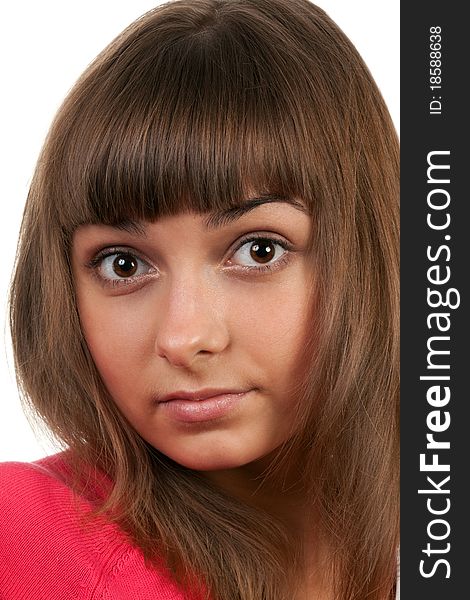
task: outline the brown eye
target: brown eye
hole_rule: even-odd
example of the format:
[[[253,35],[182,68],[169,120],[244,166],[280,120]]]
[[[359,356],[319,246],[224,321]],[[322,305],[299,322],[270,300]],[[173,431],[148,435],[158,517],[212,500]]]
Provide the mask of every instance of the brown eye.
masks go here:
[[[230,262],[241,266],[247,269],[258,270],[266,270],[275,265],[279,266],[283,260],[285,261],[289,254],[287,242],[275,239],[260,237],[254,237],[242,243],[232,257]]]
[[[98,277],[106,284],[111,283],[115,285],[136,283],[138,280],[142,283],[145,276],[152,274],[158,276],[158,271],[145,260],[132,252],[124,251],[114,251],[110,250],[105,250],[91,261],[90,265],[93,269]]]
[[[275,246],[271,241],[267,240],[260,240],[251,244],[250,251],[250,255],[252,259],[259,263],[266,263],[271,261],[275,254]]]
[[[138,263],[136,259],[132,256],[128,254],[118,254],[114,260],[112,266],[114,273],[120,277],[132,277],[137,271],[138,267]]]

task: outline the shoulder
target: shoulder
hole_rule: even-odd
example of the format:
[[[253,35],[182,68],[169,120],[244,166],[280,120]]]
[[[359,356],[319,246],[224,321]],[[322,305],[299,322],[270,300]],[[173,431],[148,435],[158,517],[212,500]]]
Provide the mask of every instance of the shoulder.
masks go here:
[[[61,476],[61,472],[65,474],[65,462],[62,453],[30,463],[20,462],[8,462],[0,463],[0,501],[4,509],[14,510],[18,503],[26,503],[26,507],[30,507],[34,510],[51,500],[55,494],[69,494],[70,491],[65,484],[65,477]]]
[[[33,536],[41,536],[47,532],[51,533],[58,528],[64,528],[69,525],[73,515],[72,506],[77,504],[70,487],[66,484],[65,471],[65,462],[61,453],[32,463],[9,462],[0,464],[0,532],[3,543],[11,541],[6,536],[14,533],[21,538],[22,534]]]
[[[64,508],[64,502],[71,499],[71,491],[60,478],[59,474],[54,469],[54,464],[60,464],[60,454],[32,463],[24,463],[16,462],[0,463],[0,532],[2,536],[2,542],[9,542],[5,537],[9,532],[19,534],[24,530],[30,530],[33,535],[49,526],[51,521],[55,520],[58,507]]]
[[[33,463],[0,463],[0,599],[5,600],[64,600],[106,599],[127,600],[130,596],[136,600],[178,600],[183,598],[167,575],[147,568],[140,550],[132,545],[116,525],[102,518],[90,519],[91,505],[87,499],[75,495],[67,482],[67,468],[62,453]]]
[[[67,586],[70,572],[72,578],[76,568],[80,569],[80,555],[77,555],[75,546],[82,542],[78,534],[77,519],[73,510],[73,495],[70,488],[64,483],[55,467],[61,464],[61,456],[57,455],[32,463],[13,462],[0,464],[0,597],[15,600],[29,597],[46,598],[48,593],[55,599],[55,589],[62,585]],[[57,579],[57,583],[50,583],[53,576]],[[58,573],[62,573],[62,581],[59,580]],[[75,562],[71,555],[75,553]]]

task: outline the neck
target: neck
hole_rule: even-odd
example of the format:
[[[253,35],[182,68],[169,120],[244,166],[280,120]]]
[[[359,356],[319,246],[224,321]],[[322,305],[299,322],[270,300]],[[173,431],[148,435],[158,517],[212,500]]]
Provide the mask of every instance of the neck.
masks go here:
[[[275,457],[268,456],[255,462],[238,468],[219,471],[206,472],[202,473],[207,479],[236,499],[270,514],[282,524],[303,549],[303,558],[300,577],[302,590],[308,590],[307,599],[312,597],[311,591],[315,590],[314,597],[319,599],[330,598],[327,593],[321,592],[325,587],[325,574],[329,572],[328,565],[330,564],[328,546],[319,532],[317,511],[313,503],[308,500],[309,496],[301,477],[301,460],[293,461],[298,467],[292,468],[283,465],[273,474],[268,474]],[[299,591],[299,599],[305,597]]]
[[[307,493],[302,483],[299,469],[294,469],[280,465],[273,474],[273,464],[276,464],[274,453],[251,463],[236,468],[216,471],[208,471],[201,473],[208,480],[231,496],[247,504],[268,512],[290,526],[290,531],[294,521],[300,520],[299,527],[304,531],[305,520],[311,520],[312,507],[308,507],[306,499]]]
[[[275,456],[267,456],[260,460],[238,468],[219,471],[203,472],[204,476],[215,485],[242,502],[269,513],[288,531],[301,549],[301,562],[295,576],[298,588],[292,595],[292,600],[309,600],[313,598],[320,600],[330,600],[334,597],[331,588],[331,552],[323,536],[319,534],[318,514],[314,504],[308,500],[309,496],[302,479],[302,460],[292,461],[296,468],[289,468],[281,465],[273,474],[271,468],[273,464],[278,464]]]

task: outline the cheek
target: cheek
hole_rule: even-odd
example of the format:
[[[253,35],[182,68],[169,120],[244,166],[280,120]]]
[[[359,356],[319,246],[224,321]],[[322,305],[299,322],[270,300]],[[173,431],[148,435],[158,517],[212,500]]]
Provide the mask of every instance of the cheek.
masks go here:
[[[138,367],[142,368],[144,358],[151,344],[149,340],[149,316],[142,310],[143,306],[134,305],[131,311],[127,303],[122,302],[123,299],[114,298],[109,302],[98,301],[94,302],[91,297],[79,303],[79,311],[82,328],[88,347],[98,370],[111,392],[114,385],[130,380],[130,375],[135,372]]]
[[[309,301],[310,295],[303,274],[301,270],[296,276],[279,286],[266,286],[263,290],[255,288],[239,295],[240,299],[236,306],[236,318],[232,323],[233,339],[250,351],[251,356],[255,356],[265,365],[269,365],[273,372],[277,370],[292,369],[300,352],[304,348],[306,335],[309,325]]]

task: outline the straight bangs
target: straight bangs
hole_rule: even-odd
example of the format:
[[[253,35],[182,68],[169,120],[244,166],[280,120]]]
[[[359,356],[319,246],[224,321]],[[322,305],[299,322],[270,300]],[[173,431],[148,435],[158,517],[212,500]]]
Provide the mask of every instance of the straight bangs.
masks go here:
[[[92,64],[77,83],[59,113],[52,131],[49,149],[54,186],[51,198],[61,230],[70,233],[82,223],[118,224],[128,220],[153,220],[183,211],[208,212],[240,205],[248,195],[270,194],[302,198],[311,212],[322,197],[334,197],[336,204],[351,186],[342,185],[349,155],[348,130],[354,106],[344,94],[338,94],[329,81],[347,80],[340,88],[350,89],[352,79],[365,75],[360,64],[356,73],[344,71],[338,59],[334,65],[329,54],[330,72],[321,72],[329,52],[322,39],[317,42],[299,30],[297,40],[280,18],[276,26],[263,20],[261,1],[252,11],[246,1],[238,11],[236,2],[226,4],[177,2],[153,10],[117,38]],[[311,44],[311,53],[304,48]]]

